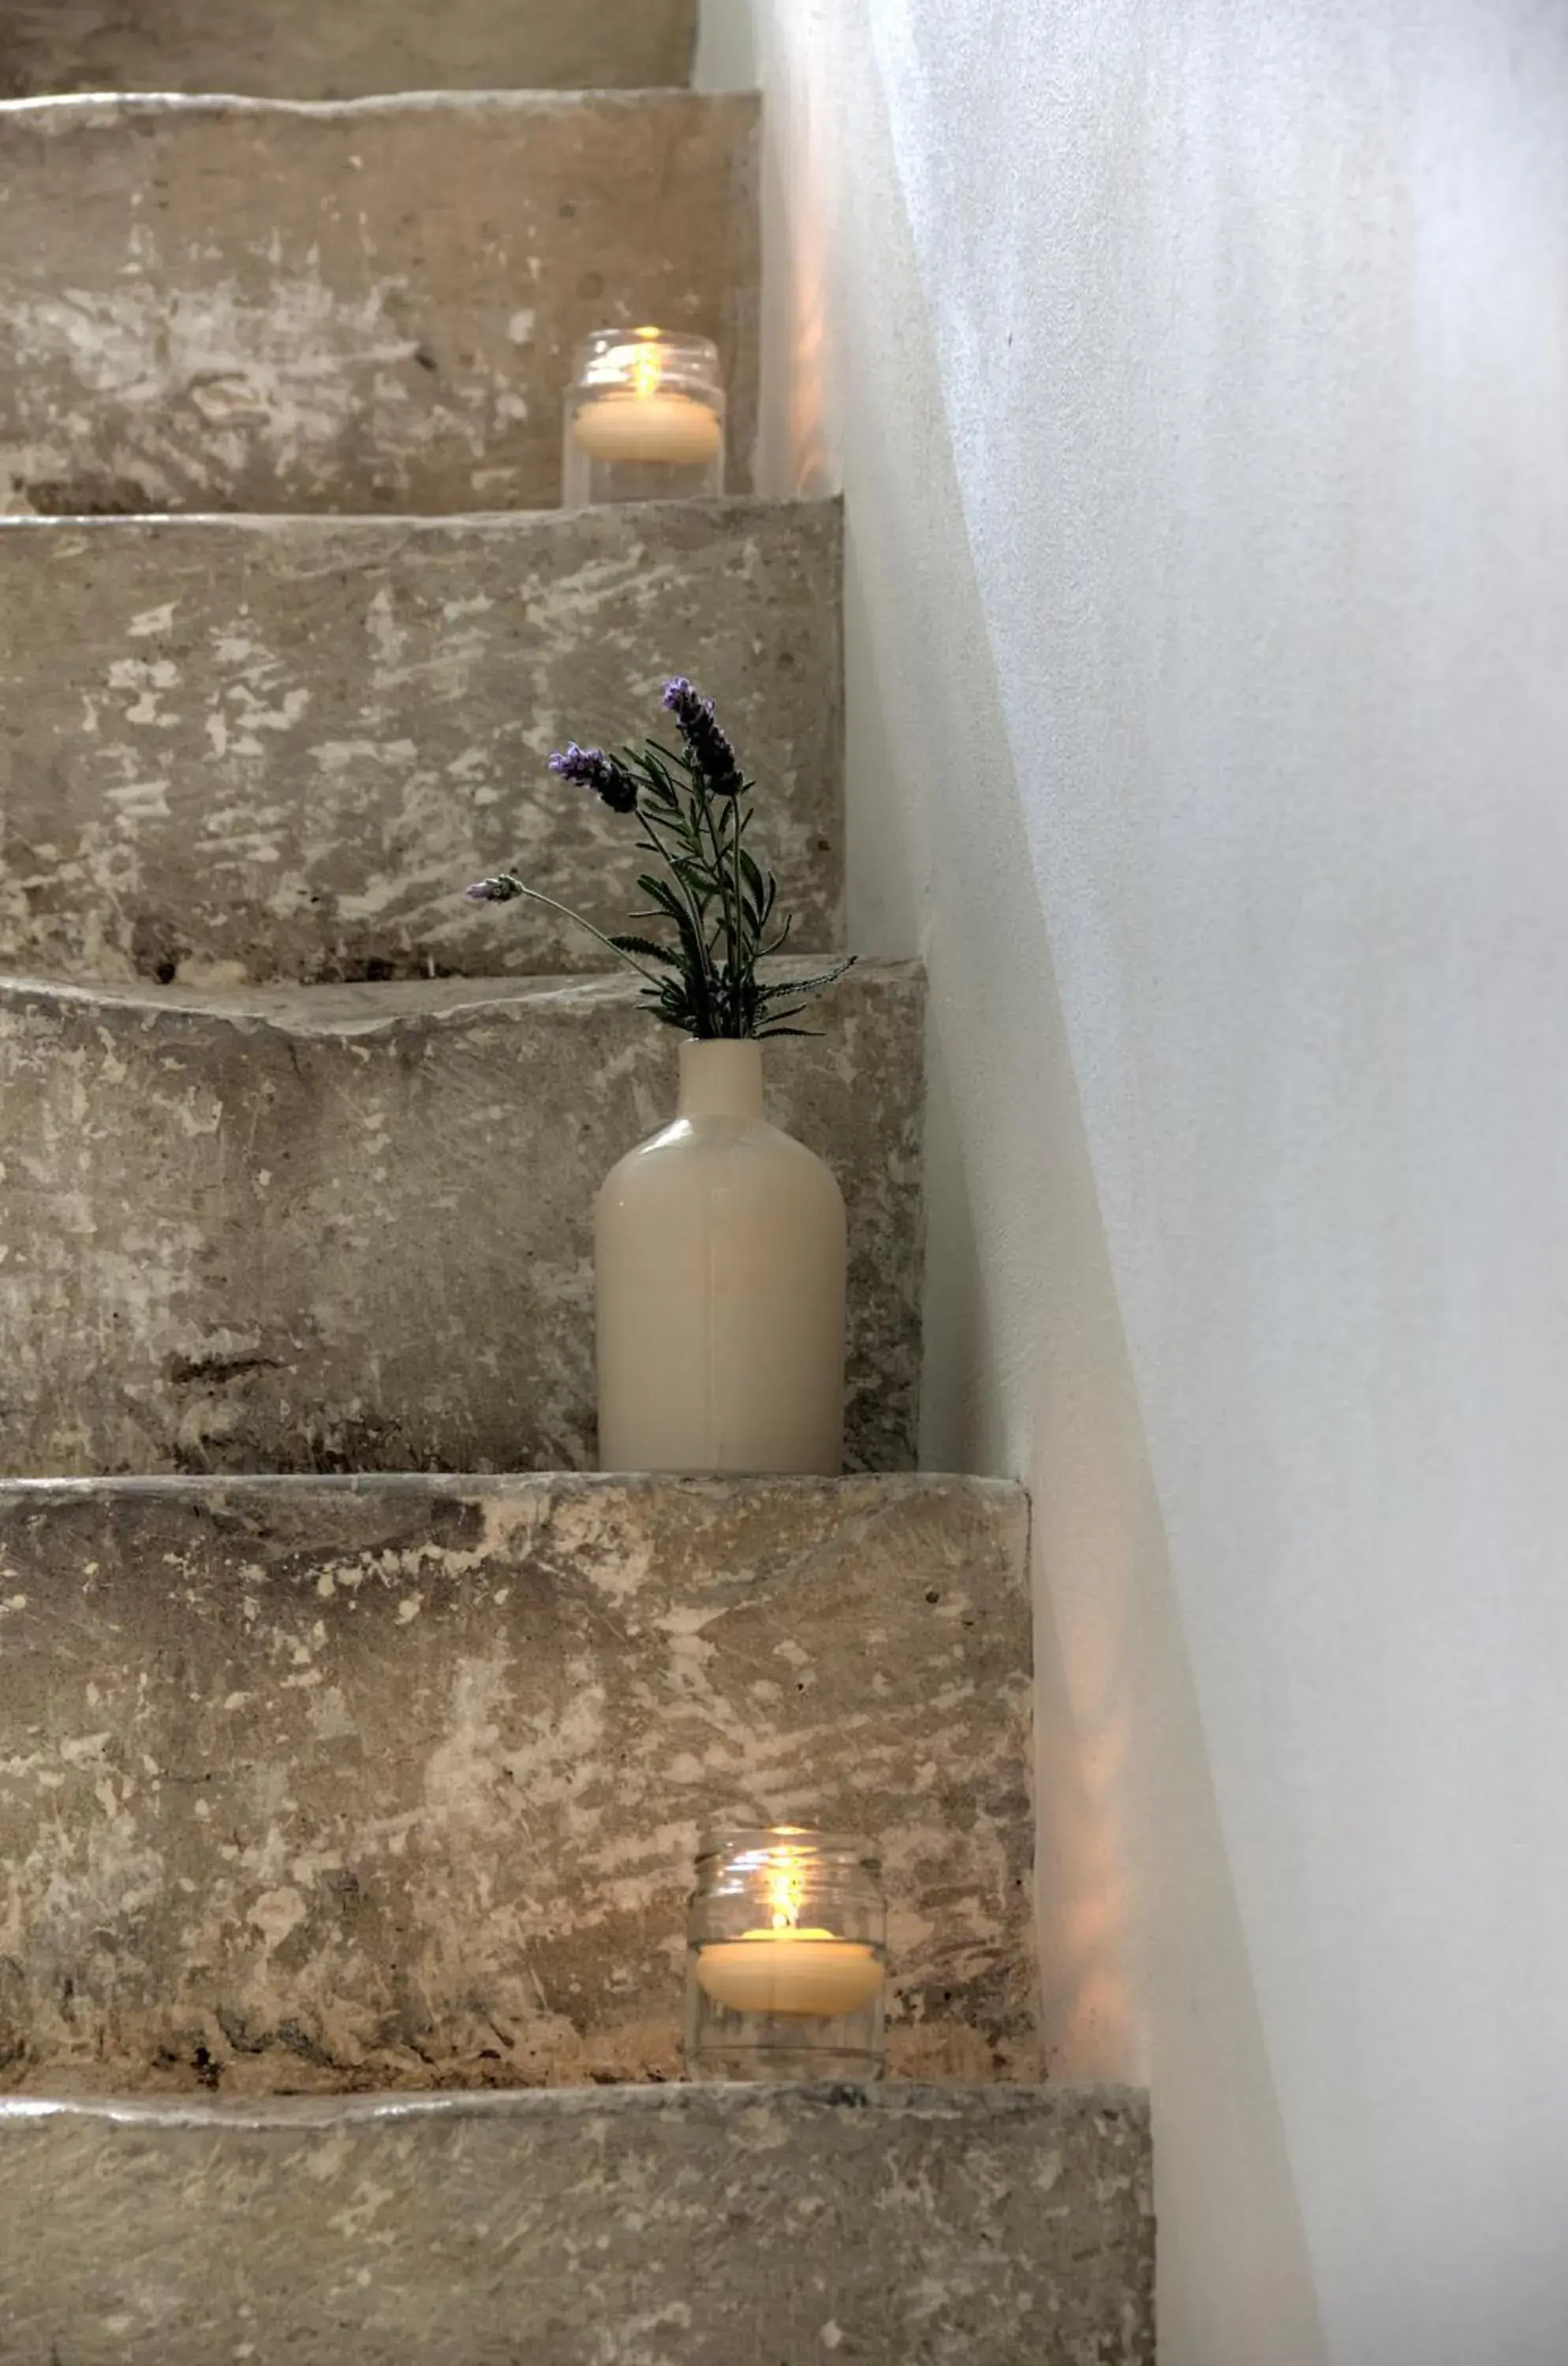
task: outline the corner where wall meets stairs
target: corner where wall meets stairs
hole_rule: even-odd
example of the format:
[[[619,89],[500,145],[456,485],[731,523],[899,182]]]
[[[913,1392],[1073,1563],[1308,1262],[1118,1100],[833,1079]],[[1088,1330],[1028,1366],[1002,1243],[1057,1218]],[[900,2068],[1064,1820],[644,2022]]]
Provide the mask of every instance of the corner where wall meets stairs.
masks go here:
[[[843,943],[841,533],[838,504],[756,500],[759,104],[693,94],[694,0],[269,0],[243,12],[186,0],[0,0],[0,2357],[6,2366],[1148,2366],[1153,2355],[1151,2150],[1141,2096],[1053,2086],[1038,2056],[1032,1926],[1027,1504],[1008,1483],[919,1474],[922,974],[874,952],[828,997],[819,1040],[775,1047],[773,1110],[839,1172],[851,1219],[850,1476],[833,1482],[593,1476],[591,1201],[613,1159],[670,1112],[674,1051],[561,929],[464,902],[465,881],[511,862],[604,926],[626,911],[637,868],[609,816],[559,796],[543,768],[555,745],[637,736],[672,671],[712,691],[763,786],[768,841],[808,965]],[[683,1891],[699,1830],[732,1820],[868,1828],[883,1844],[891,1908],[890,2080],[874,2090],[681,2085]],[[557,510],[561,394],[577,337],[648,318],[714,337],[729,379],[734,450],[726,499],[564,515]]]

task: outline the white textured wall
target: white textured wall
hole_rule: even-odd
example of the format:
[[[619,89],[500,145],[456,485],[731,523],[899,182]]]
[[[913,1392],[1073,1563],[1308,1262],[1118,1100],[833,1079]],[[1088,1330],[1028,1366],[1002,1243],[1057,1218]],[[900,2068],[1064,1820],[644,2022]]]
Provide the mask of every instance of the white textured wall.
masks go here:
[[[1535,0],[710,0],[709,73],[762,80],[771,104],[773,481],[846,486],[850,516],[854,926],[863,945],[925,952],[933,975],[930,1456],[1023,1474],[1037,1502],[1047,2016],[1061,2065],[1150,2077],[1158,2108],[1167,2366],[1564,2366],[1568,2315],[1568,6]]]

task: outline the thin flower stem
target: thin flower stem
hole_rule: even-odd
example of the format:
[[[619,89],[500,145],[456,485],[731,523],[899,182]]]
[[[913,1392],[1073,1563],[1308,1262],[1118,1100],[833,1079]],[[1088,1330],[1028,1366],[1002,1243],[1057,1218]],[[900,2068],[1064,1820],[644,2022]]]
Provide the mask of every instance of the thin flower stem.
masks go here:
[[[744,913],[740,856],[744,824],[739,799],[741,793],[738,793],[732,803],[733,877],[738,934]],[[734,1022],[739,1029],[740,1016],[741,970],[739,943],[732,957],[732,1000]]]
[[[650,743],[665,762],[676,765],[687,779],[691,816],[683,833],[693,857],[705,865],[717,890],[726,947],[725,974],[728,990],[728,1021],[731,1028],[739,1031],[741,1013],[741,979],[745,968],[741,950],[744,915],[739,857],[739,806],[737,800],[734,819],[736,837],[733,862],[727,868],[725,848],[709,787],[701,767],[689,756],[678,756],[656,743]],[[701,931],[711,1008],[717,1008],[718,983],[711,970],[711,948],[705,929]],[[703,840],[705,831],[712,855],[705,855]],[[639,808],[639,818],[649,818]]]
[[[521,896],[543,905],[560,915],[589,934],[614,954],[616,960],[634,970],[657,989],[663,983],[657,975],[611,940],[583,917],[536,889],[515,878],[515,874],[508,874]]]
[[[725,862],[725,850],[715,817],[711,796],[700,770],[692,771],[695,803],[712,846],[712,873],[718,886],[727,941],[727,972],[729,987],[729,1018],[732,1028],[739,1025],[739,1014],[738,977],[739,967],[739,941],[742,909],[737,894],[733,908]]]
[[[705,925],[692,893],[660,839],[656,823],[644,804],[638,804],[637,819],[649,830],[660,851],[660,857],[669,869],[691,917],[694,935],[703,953],[705,985],[711,1008],[715,1002],[716,983],[711,969]]]
[[[708,792],[701,772],[693,771],[693,810],[696,817],[694,830],[698,857],[705,862],[718,892],[725,948],[724,968],[727,976],[733,961],[733,929],[716,829]],[[711,859],[702,853],[702,841],[705,831],[713,851]]]

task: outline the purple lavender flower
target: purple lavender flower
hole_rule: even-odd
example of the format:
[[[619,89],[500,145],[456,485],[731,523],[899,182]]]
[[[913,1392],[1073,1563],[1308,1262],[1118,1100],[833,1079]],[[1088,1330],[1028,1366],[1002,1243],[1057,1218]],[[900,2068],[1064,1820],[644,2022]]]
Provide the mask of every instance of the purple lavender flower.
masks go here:
[[[717,722],[713,702],[702,696],[688,679],[680,676],[666,682],[661,704],[673,715],[692,761],[713,794],[737,796],[744,786],[743,776],[732,745]]]
[[[510,874],[499,874],[481,879],[468,885],[464,892],[468,899],[480,903],[503,903],[515,899],[525,892],[521,883]]]
[[[599,749],[582,749],[572,741],[564,752],[551,755],[548,769],[559,779],[592,789],[614,812],[628,815],[636,809],[638,792],[637,779],[625,764]]]

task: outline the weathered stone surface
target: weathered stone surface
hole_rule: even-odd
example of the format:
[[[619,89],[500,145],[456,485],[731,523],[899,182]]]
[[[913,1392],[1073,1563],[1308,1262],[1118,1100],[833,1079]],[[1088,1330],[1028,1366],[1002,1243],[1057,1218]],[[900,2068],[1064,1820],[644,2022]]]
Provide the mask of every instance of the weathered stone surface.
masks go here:
[[[0,1469],[10,1474],[220,1470],[582,1467],[592,1459],[591,1207],[597,1183],[621,1152],[667,1120],[673,1106],[676,1039],[635,1008],[635,984],[605,979],[259,989],[226,996],[0,982],[0,1098],[7,1129],[0,1191]],[[913,1461],[919,1348],[921,978],[912,966],[865,964],[824,999],[821,1038],[770,1046],[771,1104],[777,1120],[831,1162],[846,1192],[851,1251],[850,1451],[852,1467],[899,1468]]]
[[[552,748],[657,733],[663,676],[688,671],[712,693],[762,787],[758,831],[773,858],[801,949],[838,944],[841,877],[839,505],[738,501],[441,522],[325,519],[10,521],[0,531],[0,964],[56,976],[210,984],[599,969],[603,949],[537,907],[476,907],[458,892],[468,878],[517,861],[542,890],[611,930],[637,904],[638,857],[625,822],[546,772]]]
[[[686,83],[694,50],[696,0],[254,0],[243,8],[208,0],[0,0],[0,97],[92,92],[230,93],[299,100],[349,99],[375,93],[449,89],[649,88]]]
[[[814,2366],[831,2354],[873,2366],[1151,2366],[1155,2356],[1150,2144],[1145,2100],[1122,2089],[852,2090],[725,2087],[270,2108],[0,2107],[0,2312],[8,2366],[206,2366],[233,2357],[322,2366]]]
[[[220,2087],[230,2092],[677,2076],[684,1901],[698,1831],[711,1823],[791,1820],[870,1831],[882,1843],[891,1910],[893,2063],[913,2074],[987,2077],[1032,2068],[1026,1503],[1013,1486],[946,1479],[705,1482],[536,1479],[91,1482],[0,1489],[0,2084],[39,2090]]]
[[[724,354],[732,402],[731,488],[746,490],[755,416],[756,103],[749,97],[656,95],[419,96],[314,107],[248,100],[67,99],[0,105],[0,246],[6,258],[6,302],[0,309],[0,508],[50,513],[176,510],[452,512],[553,505],[558,498],[562,399],[573,341],[607,321],[655,321],[715,335]]]

